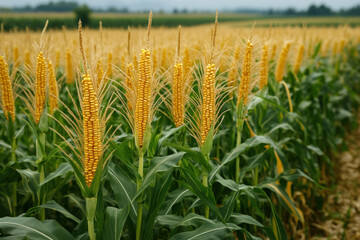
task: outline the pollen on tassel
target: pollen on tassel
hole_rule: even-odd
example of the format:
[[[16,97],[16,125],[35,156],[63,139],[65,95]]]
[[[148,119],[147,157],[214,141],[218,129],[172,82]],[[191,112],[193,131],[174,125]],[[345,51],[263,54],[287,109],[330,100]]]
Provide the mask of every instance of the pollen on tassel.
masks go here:
[[[260,79],[259,88],[261,89],[265,86],[267,85],[268,81],[268,45],[265,43],[263,47],[263,49],[260,62]]]
[[[48,62],[49,81],[49,101],[50,113],[53,114],[53,113],[58,107],[58,87],[57,83],[54,69],[51,61]]]
[[[2,55],[0,55],[0,88],[1,98],[2,104],[1,105],[6,118],[9,121],[8,116],[9,114],[14,122],[15,119],[15,110],[13,94],[12,85],[9,75],[8,68],[8,66],[4,59]]]
[[[275,78],[277,82],[280,82],[282,80],[285,70],[286,61],[290,48],[291,44],[289,42],[285,44],[282,50],[276,67]]]
[[[37,57],[36,70],[35,91],[35,123],[38,124],[43,113],[46,102],[46,65],[44,57],[42,52],[40,52]]]
[[[215,64],[207,64],[205,76],[202,88],[203,101],[202,104],[202,111],[200,134],[201,144],[202,146],[205,142],[206,138],[215,119],[216,110],[215,101],[215,79],[216,69]]]
[[[242,105],[246,105],[247,103],[248,96],[250,84],[251,69],[252,55],[253,44],[249,41],[248,40],[247,45],[247,46],[245,50],[244,60],[242,68],[241,78],[239,90],[239,94],[237,102],[237,107],[242,101]]]
[[[82,82],[83,92],[83,119],[84,141],[84,164],[85,178],[86,184],[90,187],[96,172],[98,164],[100,160],[102,148],[101,141],[99,115],[99,108],[98,101],[93,84],[91,78],[89,74],[84,74]]]
[[[135,129],[137,136],[137,141],[140,148],[144,147],[143,146],[143,141],[146,128],[149,120],[150,108],[150,85],[152,77],[150,50],[148,49],[142,49],[139,60],[138,69],[138,75],[137,91],[135,111]]]
[[[304,46],[302,43],[299,47],[297,54],[297,55],[294,66],[294,73],[297,74],[299,70],[300,69],[304,54]]]
[[[74,80],[73,77],[73,71],[72,60],[72,56],[70,50],[68,49],[66,53],[66,79],[68,84],[72,84]]]
[[[173,112],[173,116],[176,128],[184,124],[185,104],[184,87],[183,70],[183,64],[181,63],[176,63],[174,66],[173,84],[172,88],[173,92],[173,98],[172,102]]]

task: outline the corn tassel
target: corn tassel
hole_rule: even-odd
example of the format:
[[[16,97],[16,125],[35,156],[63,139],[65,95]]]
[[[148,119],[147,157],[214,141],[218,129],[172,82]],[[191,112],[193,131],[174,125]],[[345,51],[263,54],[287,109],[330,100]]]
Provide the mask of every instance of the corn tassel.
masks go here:
[[[68,49],[66,53],[66,76],[67,82],[68,84],[72,84],[74,80],[73,77],[73,71],[72,60],[72,56],[70,50]]]
[[[126,89],[126,94],[127,102],[129,110],[132,110],[131,99],[130,100],[130,95],[129,91],[133,91],[134,89],[134,77],[133,73],[134,71],[134,67],[132,63],[129,63],[126,67],[126,81],[125,83],[127,88]]]
[[[56,59],[55,64],[55,69],[58,69],[60,66],[60,56],[61,58],[60,51],[58,50],[56,50],[56,54],[55,61]]]
[[[43,113],[46,102],[46,83],[47,85],[46,78],[46,65],[44,57],[42,52],[40,52],[37,57],[36,72],[35,93],[35,123],[38,124]]]
[[[230,72],[229,73],[228,82],[229,86],[233,86],[233,88],[236,84],[236,81],[238,73],[238,63],[240,59],[240,47],[237,47],[235,50],[233,59],[232,59]]]
[[[155,50],[153,50],[152,57],[153,63],[153,67],[154,71],[158,68],[158,64],[157,51]]]
[[[84,164],[85,178],[86,184],[90,187],[96,172],[101,155],[102,148],[101,144],[100,127],[99,119],[98,115],[99,111],[98,99],[97,99],[92,80],[89,74],[84,74],[82,82],[83,90],[83,118],[84,140]]]
[[[264,44],[261,58],[260,63],[260,79],[259,88],[261,89],[267,85],[268,81],[268,45],[266,44]]]
[[[146,128],[149,120],[150,108],[150,85],[152,77],[151,70],[151,66],[150,49],[142,49],[141,52],[139,62],[139,68],[138,66],[139,72],[137,90],[137,95],[135,111],[135,126],[137,137],[137,142],[139,147],[142,148],[143,146],[143,141]]]
[[[183,68],[183,64],[181,63],[176,63],[174,66],[173,87],[172,85],[173,93],[173,102],[172,100],[173,106],[173,115],[176,128],[184,124],[185,105],[184,90]]]
[[[24,64],[26,67],[30,67],[31,65],[30,53],[27,49],[25,52],[24,63]]]
[[[13,96],[12,83],[11,83],[8,71],[8,66],[3,57],[3,56],[0,55],[0,89],[2,104],[2,108],[6,118],[8,120],[8,116],[9,114],[14,122],[15,119],[15,111],[14,100]]]
[[[271,56],[270,55],[270,60],[273,60],[275,57],[277,48],[277,44],[275,42],[272,47]]]
[[[106,74],[107,78],[109,78],[113,75],[112,62],[112,54],[110,51],[108,54],[107,63],[107,67]]]
[[[285,69],[286,61],[290,48],[290,43],[286,43],[283,48],[280,55],[277,66],[276,67],[275,78],[277,82],[280,82],[282,80],[284,73]]]
[[[16,45],[13,49],[14,65],[15,68],[18,68],[20,64],[19,53],[19,49]]]
[[[104,71],[102,65],[102,59],[100,58],[97,63],[96,67],[97,79],[97,86],[100,86],[101,83],[104,75]]]
[[[58,96],[59,98],[58,91],[58,86],[56,81],[55,72],[51,61],[48,62],[49,81],[49,101],[50,113],[53,114],[53,113],[58,107]]]
[[[202,88],[203,99],[202,106],[202,113],[200,134],[201,140],[201,146],[203,145],[209,132],[212,125],[215,119],[215,113],[216,109],[215,102],[215,68],[215,64],[208,64],[206,68],[206,72],[205,77]]]
[[[242,101],[243,106],[247,104],[248,95],[249,91],[250,81],[251,70],[252,54],[253,44],[249,41],[248,40],[247,45],[247,46],[245,50],[244,61],[242,69],[241,79],[239,91],[239,95],[237,103],[237,107]]]
[[[294,73],[297,74],[301,66],[302,60],[303,60],[304,50],[304,46],[302,43],[299,47],[296,59],[294,66]]]

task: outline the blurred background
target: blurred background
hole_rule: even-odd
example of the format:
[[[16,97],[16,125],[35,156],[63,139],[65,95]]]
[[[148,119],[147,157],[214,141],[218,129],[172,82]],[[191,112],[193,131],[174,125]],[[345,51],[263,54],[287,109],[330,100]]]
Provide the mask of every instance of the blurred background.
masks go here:
[[[0,21],[3,31],[12,31],[23,30],[27,27],[31,30],[41,30],[45,20],[50,19],[49,28],[60,28],[64,26],[68,28],[76,28],[77,19],[81,18],[84,24],[92,28],[97,28],[99,20],[103,21],[103,26],[113,28],[139,27],[147,25],[148,13],[151,9],[154,13],[153,26],[173,27],[178,25],[189,26],[209,23],[213,22],[216,9],[220,12],[219,21],[237,23],[233,26],[252,25],[256,19],[257,26],[267,26],[271,24],[277,26],[290,26],[306,24],[310,26],[346,25],[355,26],[360,25],[360,1],[350,0],[326,0],[307,0],[297,1],[275,0],[269,1],[265,0],[249,1],[227,0],[198,1],[188,0],[177,1],[159,0],[152,1],[140,0],[124,1],[96,0],[63,1],[33,0],[0,0]]]

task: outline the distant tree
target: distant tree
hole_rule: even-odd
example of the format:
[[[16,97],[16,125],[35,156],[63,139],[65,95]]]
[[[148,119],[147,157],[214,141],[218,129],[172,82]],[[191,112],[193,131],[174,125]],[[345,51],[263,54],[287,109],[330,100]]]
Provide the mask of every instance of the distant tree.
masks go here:
[[[91,9],[86,5],[82,5],[74,9],[74,12],[76,17],[76,21],[79,21],[77,20],[81,19],[82,23],[83,26],[87,26],[89,24],[90,20]]]
[[[76,2],[64,2],[66,1],[55,2],[55,3],[51,1],[51,2],[44,4],[37,5],[34,9],[34,11],[49,12],[69,12],[74,10],[78,5]]]
[[[289,15],[290,16],[297,15],[297,13],[296,9],[292,8],[289,8],[284,11],[284,15]]]
[[[344,14],[352,16],[360,16],[360,5],[356,5],[358,6],[355,6],[345,11],[344,10]]]
[[[323,16],[332,15],[333,13],[331,9],[332,8],[327,7],[327,6],[323,4],[318,7],[316,5],[312,5],[308,8],[307,15],[312,16]]]
[[[0,12],[11,12],[11,9],[6,7],[0,7]]]
[[[175,8],[173,11],[173,14],[178,14],[179,12],[179,10]]]

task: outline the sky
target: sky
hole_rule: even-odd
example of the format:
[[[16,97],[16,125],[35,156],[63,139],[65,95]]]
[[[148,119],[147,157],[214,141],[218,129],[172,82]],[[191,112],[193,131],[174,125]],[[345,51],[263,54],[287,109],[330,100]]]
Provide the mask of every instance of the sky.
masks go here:
[[[123,1],[115,0],[76,0],[80,5],[85,3],[91,7],[96,8],[103,8],[114,7],[121,8],[126,7],[132,10],[146,10],[151,9],[156,11],[161,9],[166,11],[170,11],[175,8],[179,9],[198,10],[213,10],[217,9],[222,10],[245,9],[257,9],[262,10],[271,8],[274,9],[285,9],[289,7],[293,7],[299,10],[307,9],[313,3],[318,5],[323,3],[330,7],[334,10],[338,10],[342,8],[348,8],[360,4],[360,0],[257,0],[253,1],[237,0],[161,0],[121,0]],[[40,3],[46,3],[50,0],[0,0],[0,6],[11,7],[29,5],[34,6]],[[60,0],[51,0],[55,2]]]

